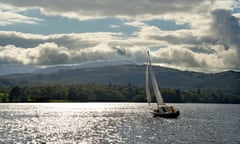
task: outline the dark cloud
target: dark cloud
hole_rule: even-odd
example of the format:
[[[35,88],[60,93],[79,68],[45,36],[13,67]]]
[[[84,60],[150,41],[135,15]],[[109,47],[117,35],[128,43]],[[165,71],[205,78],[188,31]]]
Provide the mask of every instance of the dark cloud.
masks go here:
[[[16,33],[12,32],[0,32],[0,46],[13,45],[15,45],[17,47],[28,48],[35,47],[41,43],[43,43],[43,40],[41,39],[37,39],[25,38],[17,35]]]
[[[204,59],[203,56],[207,56],[207,54],[202,55],[194,52],[189,49],[181,47],[174,47],[170,48],[164,48],[157,53],[157,55],[153,55],[152,57],[154,61],[159,61],[159,63],[161,63],[178,66],[179,67],[206,67],[208,66],[207,62],[207,58]]]
[[[123,56],[127,54],[126,53],[125,49],[123,49],[117,46],[113,46],[112,49],[116,50],[118,54]]]
[[[216,10],[212,12],[213,18],[212,29],[215,34],[215,38],[216,36],[219,40],[221,42],[225,44],[232,45],[238,47],[240,46],[240,28],[239,21],[236,17],[232,16],[232,15],[231,11],[225,10]]]
[[[148,38],[151,39],[163,41],[168,42],[170,44],[178,45],[179,44],[183,44],[196,45],[200,45],[204,43],[216,44],[217,42],[218,41],[210,36],[199,36],[192,34],[184,35],[180,35],[168,34],[166,35],[149,35]]]
[[[233,67],[235,67],[240,68],[240,26],[239,21],[236,17],[232,16],[232,15],[231,11],[225,10],[216,10],[212,12],[213,19],[213,23],[212,24],[211,29],[213,33],[215,38],[217,38],[219,43],[225,46],[226,51],[230,51],[233,50],[236,52],[236,56],[234,57],[231,56],[227,58],[226,59],[225,63],[231,63]]]
[[[55,43],[60,46],[69,48],[70,49],[75,49],[91,47],[95,46],[100,42],[89,40],[83,40],[82,38],[78,37],[78,34],[69,34],[51,35],[47,36],[30,34],[26,34],[14,32],[8,32],[0,31],[0,46],[15,45],[13,46],[24,48],[31,48],[36,47],[40,44],[49,43]]]
[[[56,1],[48,0],[40,0],[42,1],[36,0],[27,1],[11,0],[6,1],[4,0],[0,0],[0,2],[8,4],[19,7],[37,7],[42,8],[45,12],[62,14],[61,13],[73,12],[80,15],[85,16],[92,16],[90,17],[99,16],[114,16],[118,15],[129,16],[136,16],[148,14],[152,14],[155,15],[172,12],[180,12],[193,11],[196,7],[196,5],[200,5],[204,2],[201,0],[173,0],[169,1],[165,0],[130,0],[132,1],[126,0],[110,0],[112,1],[106,0],[97,1],[75,0],[70,0],[66,1],[60,0]]]
[[[64,52],[61,48],[53,47],[50,46],[52,45],[44,47],[39,51],[39,56],[36,58],[38,59],[37,62],[38,65],[50,65],[61,64],[65,64],[69,62],[69,58],[68,54]]]

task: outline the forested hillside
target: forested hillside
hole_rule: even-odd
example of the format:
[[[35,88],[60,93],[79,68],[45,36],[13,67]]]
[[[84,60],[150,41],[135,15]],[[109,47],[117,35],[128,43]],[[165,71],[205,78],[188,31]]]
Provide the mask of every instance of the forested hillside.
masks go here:
[[[69,84],[89,84],[93,83],[98,84],[108,84],[110,83],[116,85],[126,85],[129,83],[136,86],[144,86],[145,82],[145,65],[122,65],[120,66],[99,67],[93,68],[67,69],[61,69],[56,72],[48,74],[37,74],[33,73],[19,74],[4,76],[0,77],[0,86],[22,86],[33,85],[54,83]],[[173,69],[166,68],[160,67],[154,67],[155,74],[160,86],[165,88],[186,89],[203,89],[207,90],[211,89],[218,90],[226,90],[235,91],[240,89],[240,73],[238,72],[229,71],[218,73],[208,73],[210,74],[185,71],[181,71]]]
[[[144,89],[145,81],[145,65],[121,65],[119,66],[113,66],[97,67],[74,69],[59,69],[52,73],[42,74],[30,73],[9,75],[0,77],[0,102],[40,102],[63,101],[77,102],[96,101],[117,101],[140,102],[146,102]],[[240,91],[240,72],[229,71],[218,73],[203,73],[184,71],[160,67],[153,67],[164,98],[168,102],[205,102],[228,103],[239,103]]]

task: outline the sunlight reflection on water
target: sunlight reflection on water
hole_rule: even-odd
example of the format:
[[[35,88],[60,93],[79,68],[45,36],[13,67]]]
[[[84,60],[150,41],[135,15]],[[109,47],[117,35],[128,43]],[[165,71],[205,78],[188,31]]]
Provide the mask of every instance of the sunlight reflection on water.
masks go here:
[[[177,119],[171,119],[153,118],[148,112],[148,108],[147,104],[139,103],[40,103],[38,104],[0,104],[0,143],[85,143],[168,143],[230,143],[239,143],[238,135],[240,131],[236,126],[240,124],[239,115],[239,105],[206,105],[180,104],[175,104],[181,111],[181,116]],[[231,114],[231,120],[220,113],[226,110]],[[220,110],[220,112],[215,112]]]

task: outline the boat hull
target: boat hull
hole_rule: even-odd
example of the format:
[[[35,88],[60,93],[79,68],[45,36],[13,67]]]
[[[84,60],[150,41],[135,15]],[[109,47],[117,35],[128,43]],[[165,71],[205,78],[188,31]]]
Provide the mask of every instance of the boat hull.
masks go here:
[[[150,113],[152,113],[154,117],[158,117],[169,118],[177,118],[180,114],[179,109],[178,111],[172,112],[163,112],[163,113],[155,111],[151,111]]]

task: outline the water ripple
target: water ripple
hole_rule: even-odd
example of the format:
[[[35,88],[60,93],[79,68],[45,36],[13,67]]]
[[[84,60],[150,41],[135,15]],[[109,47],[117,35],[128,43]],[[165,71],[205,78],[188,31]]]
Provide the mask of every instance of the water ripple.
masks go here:
[[[177,104],[175,105],[181,109],[181,116],[177,119],[170,119],[154,118],[148,113],[147,104],[139,103],[65,103],[47,104],[44,103],[40,104],[0,104],[0,143],[83,143],[90,144],[101,143],[103,144],[110,143],[175,143],[231,143],[236,144],[240,142],[239,139],[240,129],[235,125],[240,125],[239,114],[239,105],[225,105]],[[229,117],[225,116],[229,113]]]

